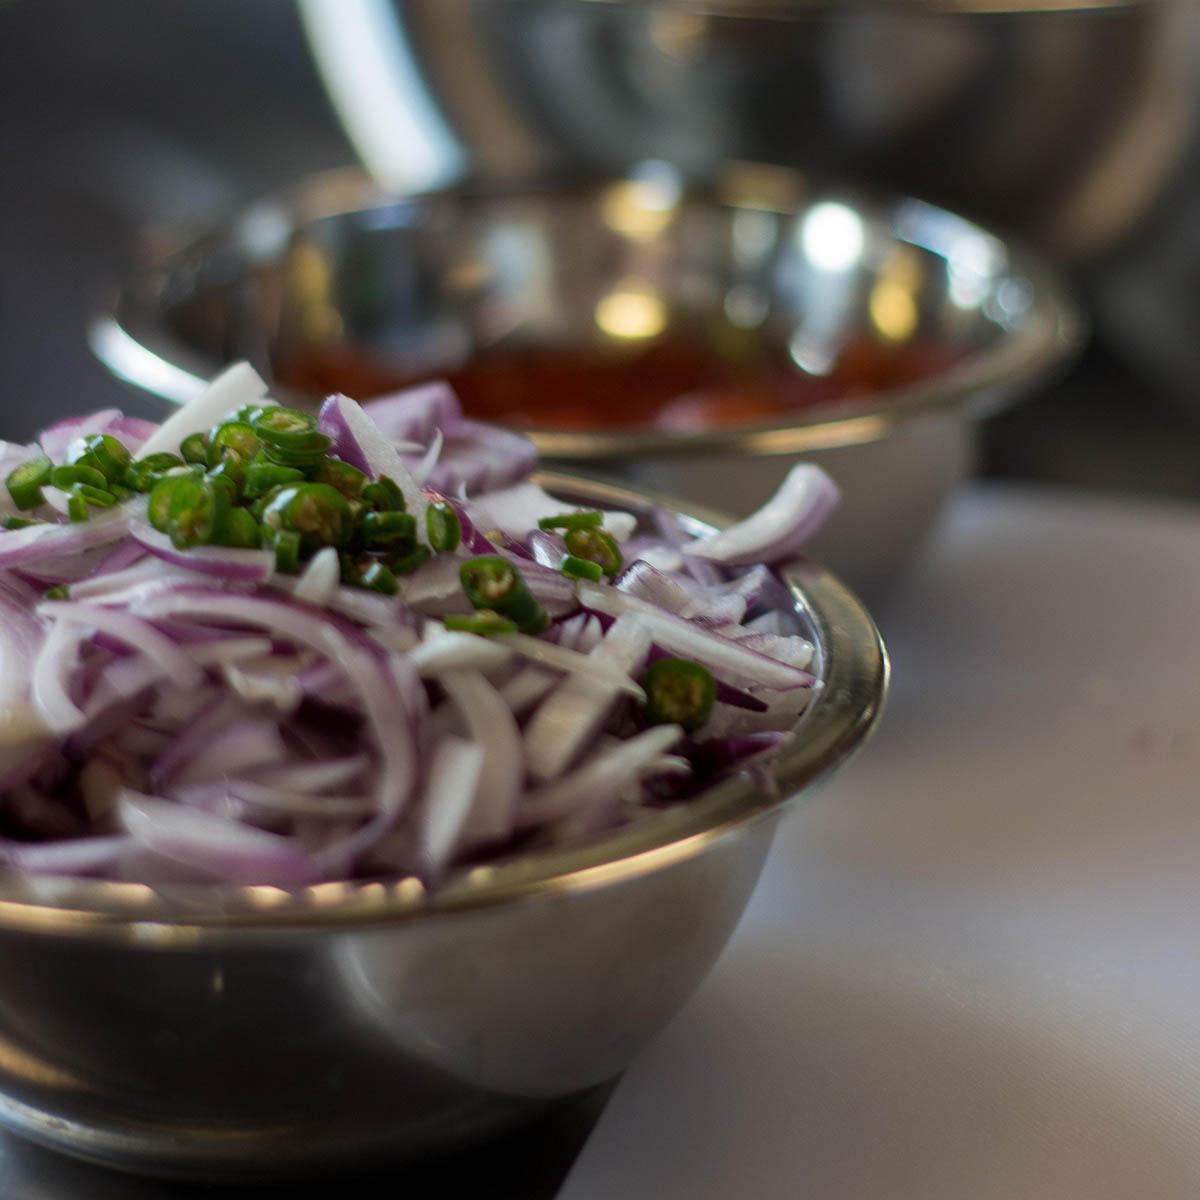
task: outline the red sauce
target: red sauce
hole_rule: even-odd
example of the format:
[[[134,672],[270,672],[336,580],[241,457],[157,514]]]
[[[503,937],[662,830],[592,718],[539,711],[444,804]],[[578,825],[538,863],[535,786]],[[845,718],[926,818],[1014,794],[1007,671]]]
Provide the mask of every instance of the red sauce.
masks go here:
[[[744,357],[722,356],[700,343],[674,337],[621,351],[581,348],[498,348],[482,351],[463,366],[432,374],[450,380],[469,415],[518,427],[569,430],[593,428],[693,428],[786,420],[791,413],[835,403],[847,403],[913,382],[944,369],[962,357],[962,353],[926,339],[891,348],[868,340],[846,345],[828,375],[809,375],[794,366],[782,347],[757,346]],[[339,391],[363,400],[431,377],[351,350],[306,351],[275,363],[278,381],[314,396]]]

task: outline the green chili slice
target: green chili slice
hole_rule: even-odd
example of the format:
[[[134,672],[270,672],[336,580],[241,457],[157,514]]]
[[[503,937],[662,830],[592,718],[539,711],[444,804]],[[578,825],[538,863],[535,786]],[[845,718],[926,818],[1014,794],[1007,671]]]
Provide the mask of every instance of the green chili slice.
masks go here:
[[[599,563],[568,554],[563,559],[560,565],[561,573],[569,577],[585,579],[591,581],[599,581],[604,573],[602,567]]]
[[[320,465],[315,474],[315,481],[324,483],[334,488],[348,499],[358,500],[361,496],[364,487],[367,483],[367,476],[361,471],[349,464],[336,459],[326,458]]]
[[[395,575],[406,575],[413,572],[432,557],[432,553],[427,546],[419,544],[410,552],[399,557],[389,559],[388,564]]]
[[[83,484],[100,489],[106,489],[109,482],[102,472],[81,463],[73,465],[57,466],[52,471],[50,481],[54,486],[68,492],[75,484]]]
[[[45,502],[41,488],[51,481],[51,476],[54,469],[53,464],[47,456],[37,456],[17,466],[6,476],[6,486],[15,505],[22,511],[32,510]]]
[[[73,493],[68,496],[68,515],[71,522],[85,522],[89,516],[89,509],[87,501],[82,496]]]
[[[301,538],[298,533],[288,530],[280,530],[273,533],[273,545],[275,556],[275,569],[283,573],[293,573],[297,570],[300,559]]]
[[[205,434],[198,432],[185,437],[179,446],[180,454],[185,462],[202,464],[205,468],[208,464],[208,440]]]
[[[267,445],[287,446],[316,432],[316,419],[312,414],[296,409],[279,406],[269,406],[258,411],[251,421],[256,437]]]
[[[52,601],[64,601],[69,599],[70,595],[68,585],[62,584],[57,584],[46,589],[43,594],[44,599]]]
[[[209,436],[206,462],[209,467],[215,467],[228,457],[234,456],[242,462],[250,462],[260,450],[260,443],[254,428],[248,423],[240,421],[227,421],[213,428]]]
[[[242,548],[258,548],[261,543],[261,532],[258,524],[247,509],[237,507],[229,509],[223,527],[219,532],[218,543],[223,546]]]
[[[687,660],[675,658],[662,658],[652,664],[639,680],[647,695],[643,713],[648,724],[676,724],[688,731],[693,731],[703,725],[711,713],[715,699],[716,687],[712,674],[700,664]]]
[[[361,495],[363,502],[376,511],[406,511],[407,506],[402,490],[390,477],[381,476],[376,480],[364,486]]]
[[[206,478],[180,477],[169,499],[166,531],[175,547],[181,549],[214,542],[224,526],[230,506],[225,490]]]
[[[343,546],[350,540],[354,531],[353,515],[344,496],[329,485],[318,483],[300,483],[287,486],[280,490],[264,509],[262,520],[270,528],[298,533],[304,550],[314,550],[326,545]]]
[[[427,541],[434,552],[453,552],[461,542],[461,523],[453,506],[445,502],[437,502],[429,505],[426,512]]]
[[[524,580],[512,563],[499,555],[485,555],[464,561],[460,568],[460,579],[464,592],[474,608],[491,610],[514,621],[523,633],[541,633],[549,626],[549,618],[537,599],[531,594]]]
[[[537,523],[540,529],[549,531],[559,529],[565,530],[590,529],[599,528],[603,522],[603,512],[588,510],[580,511],[541,518]]]
[[[303,472],[297,469],[278,465],[264,459],[252,462],[246,469],[244,491],[246,497],[252,499],[264,496],[276,488],[305,480]]]
[[[471,633],[483,636],[494,636],[517,632],[518,628],[515,622],[491,610],[483,609],[471,615],[453,614],[446,615],[442,620],[447,630]]]
[[[117,496],[109,490],[91,486],[85,483],[76,483],[71,489],[71,493],[81,497],[91,506],[106,508],[115,506],[117,502]]]
[[[361,533],[364,544],[371,548],[380,549],[392,549],[400,553],[408,553],[416,545],[416,520],[411,514],[391,511],[385,512],[370,511],[363,516],[361,526]]]
[[[398,585],[394,573],[381,562],[373,562],[362,571],[358,579],[358,586],[388,595],[396,595],[398,591]]]
[[[122,474],[122,483],[138,492],[149,492],[170,469],[186,465],[179,456],[163,452],[150,455],[131,464]]]
[[[0,524],[6,530],[13,531],[41,524],[44,523],[35,519],[12,516],[6,516]]]
[[[98,433],[86,438],[84,443],[90,466],[93,462],[109,481],[119,481],[131,462],[131,455],[127,447],[116,438],[108,434]]]
[[[574,557],[597,563],[606,576],[615,576],[623,564],[623,556],[616,542],[609,533],[597,528],[578,528],[569,530],[565,537],[566,546],[569,554]]]

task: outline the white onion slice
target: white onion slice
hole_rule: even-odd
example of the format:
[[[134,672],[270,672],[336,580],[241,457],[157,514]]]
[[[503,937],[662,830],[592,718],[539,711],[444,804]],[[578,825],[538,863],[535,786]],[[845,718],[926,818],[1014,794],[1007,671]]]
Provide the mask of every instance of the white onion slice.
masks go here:
[[[802,463],[792,468],[771,500],[751,516],[725,529],[690,542],[683,547],[683,554],[729,565],[746,565],[779,562],[794,554],[821,526],[839,502],[840,494],[838,487],[824,470],[814,464]]]
[[[645,700],[644,690],[625,672],[610,665],[593,659],[589,656],[525,634],[513,633],[498,636],[496,640],[505,644],[527,659],[565,673],[581,673],[597,681],[604,681],[631,695],[640,702]]]
[[[410,651],[407,657],[421,675],[428,678],[436,677],[449,670],[471,669],[486,673],[503,666],[510,661],[514,653],[513,649],[492,639],[464,632],[446,630],[432,620],[427,627],[423,643]]]
[[[266,383],[247,362],[239,362],[229,367],[215,378],[205,390],[181,406],[141,446],[136,457],[140,459],[159,452],[178,453],[179,444],[193,433],[206,432],[233,411],[246,405],[272,403],[266,400],[268,389]]]
[[[320,606],[326,604],[341,581],[340,563],[337,551],[332,545],[317,551],[299,577],[292,591],[294,598],[305,603]]]
[[[416,813],[418,850],[424,870],[431,876],[438,876],[450,861],[462,837],[471,813],[473,800],[480,786],[485,760],[484,747],[449,734],[442,738],[433,748],[425,791]]]
[[[575,512],[579,506],[564,503],[554,498],[533,482],[525,482],[501,490],[475,497],[467,506],[468,512],[476,526],[485,533],[497,529],[518,540],[523,539],[531,529],[537,529],[540,518]],[[636,528],[637,520],[631,513],[605,511],[602,527],[618,541],[625,541]]]

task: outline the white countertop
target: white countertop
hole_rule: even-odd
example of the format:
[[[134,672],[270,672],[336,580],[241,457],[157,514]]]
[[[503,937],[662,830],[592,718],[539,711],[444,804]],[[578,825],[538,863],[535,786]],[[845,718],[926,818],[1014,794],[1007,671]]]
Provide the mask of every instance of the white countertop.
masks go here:
[[[1200,510],[1021,489],[986,488],[964,497],[881,622],[895,663],[893,697],[877,737],[856,762],[784,823],[754,901],[728,952],[692,1002],[626,1076],[560,1194],[562,1199],[749,1200],[1195,1200],[1200,1184]]]

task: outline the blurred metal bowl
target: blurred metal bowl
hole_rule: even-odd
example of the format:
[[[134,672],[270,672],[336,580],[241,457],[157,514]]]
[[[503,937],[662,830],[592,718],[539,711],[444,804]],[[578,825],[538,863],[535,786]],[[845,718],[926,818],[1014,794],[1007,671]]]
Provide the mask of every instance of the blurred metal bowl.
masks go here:
[[[229,224],[159,259],[128,282],[113,313],[93,330],[93,346],[115,373],[174,401],[190,395],[222,364],[245,356],[302,403],[335,389],[363,398],[403,382],[447,374],[465,397],[496,410],[497,395],[538,403],[531,435],[546,458],[595,468],[741,514],[763,502],[798,456],[823,462],[843,486],[846,502],[813,550],[862,591],[874,593],[898,571],[971,466],[975,419],[1031,388],[1080,344],[1082,322],[1055,276],[1032,257],[955,215],[923,203],[816,185],[797,172],[746,164],[729,167],[711,190],[687,190],[664,164],[648,164],[629,177],[586,184],[453,189],[395,200],[352,171],[317,177],[288,197],[254,206]],[[756,388],[773,396],[795,387],[816,401],[713,425],[684,418],[688,428],[615,427],[603,410],[665,402],[689,386],[704,391],[705,372],[736,376],[725,392]],[[658,354],[675,361],[680,347],[703,379],[660,378]],[[575,355],[580,369],[566,376],[537,357]]]
[[[795,599],[798,625],[815,640],[821,686],[777,765],[775,790],[749,772],[734,776],[689,803],[611,835],[465,872],[429,897],[416,882],[323,885],[290,894],[275,888],[151,890],[143,885],[0,878],[0,1123],[18,1134],[82,1158],[146,1173],[209,1179],[259,1177],[369,1164],[375,1156],[421,1156],[467,1144],[543,1110],[547,1103],[613,1078],[693,991],[728,939],[753,889],[781,811],[854,752],[874,727],[886,694],[887,660],[876,629],[858,601],[824,569],[802,561],[783,573]],[[549,475],[545,485],[569,501],[649,512],[648,498],[613,487]],[[700,533],[716,518],[691,516],[684,527]]]

